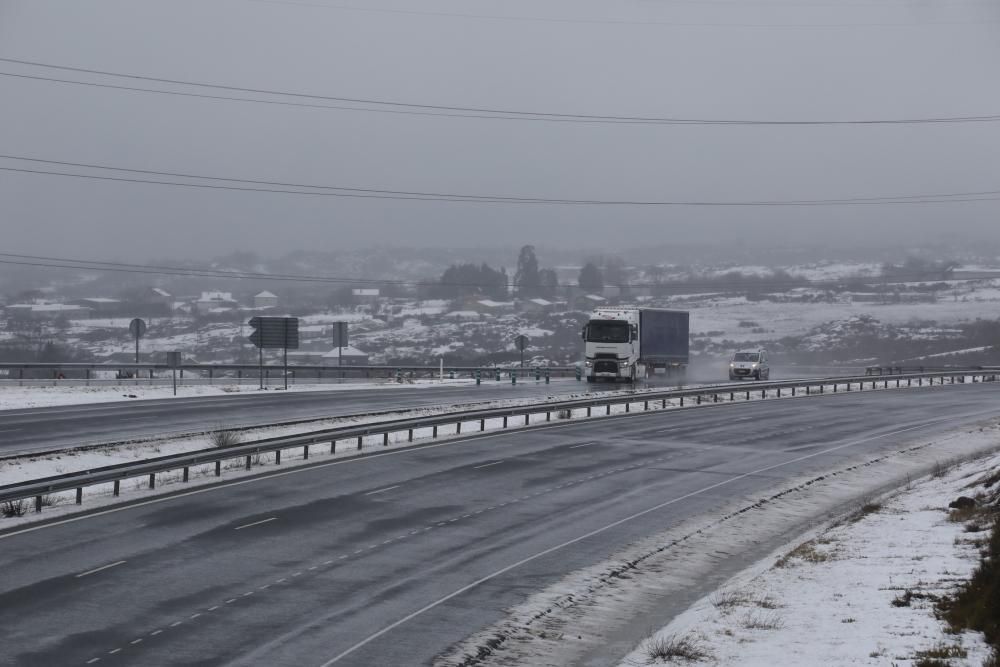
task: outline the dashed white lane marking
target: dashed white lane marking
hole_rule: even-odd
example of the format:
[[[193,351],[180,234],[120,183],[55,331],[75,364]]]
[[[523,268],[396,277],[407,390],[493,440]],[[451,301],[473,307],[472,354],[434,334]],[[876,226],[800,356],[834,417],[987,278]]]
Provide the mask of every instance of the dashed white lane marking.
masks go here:
[[[259,587],[258,590],[266,590],[270,588],[271,584],[266,584]]]
[[[193,620],[201,616],[203,614],[199,613],[196,613],[189,616],[189,619]]]
[[[319,567],[317,566],[310,566],[308,569],[308,570],[313,571],[317,569]]]
[[[294,573],[290,576],[294,577],[298,577],[302,575],[302,571],[299,571]]]
[[[225,601],[225,604],[231,604],[236,601],[237,598],[232,598]]]
[[[346,554],[339,556],[338,559],[342,560],[348,558],[348,555]]]
[[[368,492],[364,495],[371,495],[378,494],[392,490],[400,487],[402,485],[396,485]]]
[[[150,635],[151,637],[156,636],[162,633],[163,631],[162,629],[158,629],[150,633]]]
[[[254,591],[248,591],[244,593],[243,592],[242,597],[247,597],[254,594]]]
[[[598,444],[597,442],[587,442],[589,443],[584,443],[576,445],[571,446],[568,448],[572,449],[586,447]]]
[[[116,562],[109,564],[84,572],[75,575],[75,578],[79,578],[93,574],[111,568],[118,566],[127,562],[126,560],[121,560]]]
[[[143,640],[143,638],[138,638],[136,639],[131,641],[130,644],[132,645],[136,645],[142,642]]]
[[[86,664],[92,664],[100,661],[100,658],[95,657],[87,661],[86,660]]]
[[[288,580],[286,579],[288,578],[281,578],[277,580],[276,579],[276,583],[283,583]]]
[[[123,649],[119,648],[115,648],[115,649],[108,651],[109,655],[113,655],[121,651]]]
[[[478,466],[474,466],[473,470],[474,469],[480,469],[489,467],[497,465],[504,462],[504,460],[499,460],[487,464],[483,464]]]
[[[176,621],[168,626],[172,628],[175,627],[176,627],[182,624],[182,621]]]
[[[251,527],[267,523],[273,521],[277,520],[278,517],[271,517],[266,519],[239,526],[234,528],[234,530],[240,530]]]

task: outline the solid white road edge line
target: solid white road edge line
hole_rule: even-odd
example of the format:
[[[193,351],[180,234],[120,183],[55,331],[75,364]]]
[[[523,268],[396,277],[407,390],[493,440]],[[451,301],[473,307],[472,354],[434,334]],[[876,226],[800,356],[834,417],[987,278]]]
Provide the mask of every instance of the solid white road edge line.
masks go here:
[[[754,475],[760,474],[819,456],[850,447],[895,435],[921,429],[951,419],[943,418],[918,425],[847,443],[738,475],[661,503],[539,552],[498,570],[448,594],[374,633],[322,664],[320,667],[329,667],[387,633],[415,618],[466,592],[527,563],[604,532],[640,517],[676,503]]]
[[[118,566],[127,562],[126,560],[121,560],[116,562],[109,564],[84,572],[75,575],[75,578],[80,578],[86,576],[108,569]]]

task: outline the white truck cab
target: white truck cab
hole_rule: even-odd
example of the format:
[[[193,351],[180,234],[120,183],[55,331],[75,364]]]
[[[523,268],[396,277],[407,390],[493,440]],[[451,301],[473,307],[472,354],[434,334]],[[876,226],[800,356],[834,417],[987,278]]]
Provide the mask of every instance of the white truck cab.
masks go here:
[[[729,362],[729,381],[735,381],[743,379],[765,380],[769,379],[770,372],[767,352],[763,347],[736,351]]]
[[[621,306],[596,309],[583,329],[582,336],[585,343],[584,375],[589,383],[602,380],[635,382],[656,373],[682,375],[689,359],[689,313],[685,311]]]

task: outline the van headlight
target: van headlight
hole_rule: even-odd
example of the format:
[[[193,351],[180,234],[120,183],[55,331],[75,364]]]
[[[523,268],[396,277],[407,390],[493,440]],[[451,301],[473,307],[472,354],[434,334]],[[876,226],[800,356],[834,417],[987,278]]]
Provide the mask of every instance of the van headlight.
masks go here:
[[[735,368],[735,363],[732,363],[732,361],[729,365],[730,368]]]
[[[755,369],[759,366],[757,365],[759,364],[755,363],[753,365],[752,363],[752,368]]]

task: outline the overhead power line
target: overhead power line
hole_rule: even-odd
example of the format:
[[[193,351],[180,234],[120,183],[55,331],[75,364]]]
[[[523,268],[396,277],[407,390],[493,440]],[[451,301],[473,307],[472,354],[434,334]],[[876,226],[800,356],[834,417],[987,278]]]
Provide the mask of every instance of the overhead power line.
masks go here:
[[[0,57],[0,62],[26,66],[170,85],[222,91],[369,106],[365,108],[351,107],[356,111],[376,111],[375,107],[406,110],[411,113],[415,111],[433,115],[447,115],[466,114],[478,118],[513,120],[672,125],[828,126],[940,124],[991,122],[1000,121],[1000,114],[889,118],[845,119],[794,119],[788,120],[766,119],[723,119],[622,115],[604,115],[420,103],[394,100],[337,96],[200,82],[150,76]],[[5,76],[31,78],[67,83],[113,87],[107,84],[64,80],[4,72]],[[223,97],[216,98],[248,102],[275,103],[267,100]],[[141,92],[193,95],[179,91],[157,91],[142,88]],[[135,87],[114,86],[126,90],[141,90]]]
[[[13,160],[48,165],[134,174],[139,176],[105,176],[93,174],[2,166],[0,170],[21,173],[127,183],[233,191],[269,193],[306,196],[324,196],[377,199],[492,204],[595,206],[680,207],[772,207],[927,204],[1000,200],[1000,190],[993,190],[845,198],[729,201],[699,200],[579,199],[466,194],[429,191],[413,191],[312,184],[226,177],[180,172],[134,169],[100,164],[45,159],[0,153],[0,159]],[[182,181],[153,179],[149,176],[177,179],[191,179]]]
[[[302,274],[268,273],[219,269],[127,263],[10,253],[0,253],[0,264],[59,269],[208,278],[284,282],[313,283],[340,285],[388,285],[406,287],[448,287],[491,288],[502,287],[517,289],[522,285],[513,281],[502,283],[470,283],[327,276]],[[838,279],[813,280],[793,277],[786,279],[762,279],[751,276],[744,280],[704,279],[609,284],[605,286],[625,289],[644,288],[658,288],[672,290],[741,288],[745,289],[805,287],[816,288],[834,288],[856,281],[864,284],[912,282],[966,282],[983,280],[979,278],[954,279],[941,277],[928,278],[926,274],[912,274],[901,273],[890,276],[857,276]]]

